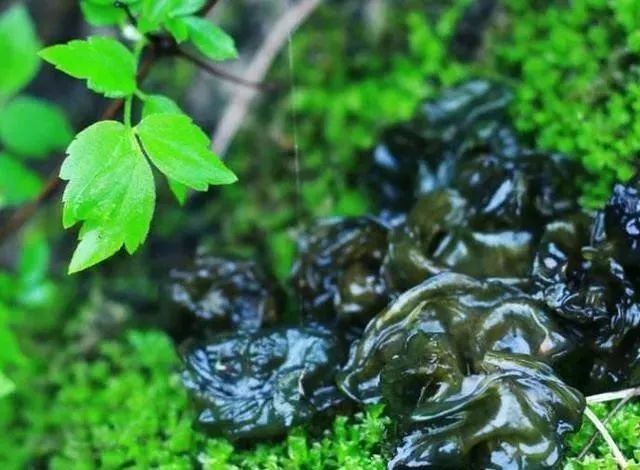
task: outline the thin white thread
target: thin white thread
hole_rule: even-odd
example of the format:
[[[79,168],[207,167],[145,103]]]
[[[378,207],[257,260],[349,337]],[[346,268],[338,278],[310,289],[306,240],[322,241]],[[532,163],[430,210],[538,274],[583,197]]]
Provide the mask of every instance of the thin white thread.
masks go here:
[[[293,139],[294,170],[295,176],[295,204],[294,209],[296,221],[296,238],[300,237],[302,233],[302,184],[301,173],[300,150],[299,148],[297,115],[295,107],[295,102],[297,90],[296,86],[295,77],[294,56],[292,30],[290,29],[288,33],[288,59],[290,86],[290,104],[291,108],[290,112],[292,125]],[[300,316],[304,315],[303,306],[302,287],[298,284],[297,289],[298,303]],[[285,0],[285,8],[291,8],[291,0]]]

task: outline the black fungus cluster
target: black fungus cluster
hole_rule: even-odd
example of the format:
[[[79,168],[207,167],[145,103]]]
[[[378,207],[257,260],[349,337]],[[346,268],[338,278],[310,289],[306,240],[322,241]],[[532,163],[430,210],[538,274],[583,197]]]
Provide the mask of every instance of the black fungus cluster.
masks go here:
[[[606,207],[594,214],[580,210],[575,183],[581,169],[562,155],[534,150],[523,145],[508,122],[509,91],[495,84],[477,79],[445,92],[440,98],[424,103],[412,120],[386,129],[371,156],[366,176],[380,210],[374,215],[320,221],[301,237],[290,286],[302,315],[294,325],[283,322],[283,290],[254,263],[199,256],[192,267],[172,272],[169,292],[175,315],[181,319],[181,334],[190,338],[183,347],[185,385],[193,394],[200,410],[199,423],[212,434],[245,441],[281,436],[293,426],[307,423],[351,404],[383,403],[394,422],[389,436],[392,452],[388,468],[554,468],[561,461],[566,435],[578,429],[584,404],[583,394],[606,391],[640,383],[640,194],[638,181],[616,186]]]

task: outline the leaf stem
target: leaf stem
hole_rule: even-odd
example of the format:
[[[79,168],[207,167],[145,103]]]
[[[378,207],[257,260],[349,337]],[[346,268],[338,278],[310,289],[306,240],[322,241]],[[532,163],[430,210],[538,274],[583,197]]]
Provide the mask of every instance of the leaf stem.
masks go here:
[[[130,96],[125,99],[124,104],[124,112],[123,110],[124,116],[124,124],[130,129],[132,126],[132,106],[133,96]]]
[[[146,101],[149,97],[146,93],[142,92],[140,89],[136,89],[134,93],[137,98],[142,101]]]

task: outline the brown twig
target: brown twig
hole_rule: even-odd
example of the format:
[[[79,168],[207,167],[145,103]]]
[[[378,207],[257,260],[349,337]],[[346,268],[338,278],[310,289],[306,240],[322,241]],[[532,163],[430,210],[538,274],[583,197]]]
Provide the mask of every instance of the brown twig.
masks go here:
[[[249,81],[220,69],[200,58],[183,49],[179,48],[176,51],[176,55],[188,61],[212,75],[235,84],[262,91],[267,91],[273,89],[273,85],[260,82]]]
[[[208,1],[201,9],[198,13],[199,16],[206,16],[216,5],[219,1],[220,0],[208,0]]]
[[[292,31],[296,30],[311,14],[320,5],[322,0],[301,0],[283,14],[271,28],[261,47],[254,56],[246,70],[243,74],[248,81],[261,82],[280,51],[286,43]],[[250,103],[256,95],[256,90],[238,88],[226,108],[212,136],[212,148],[219,154],[224,154],[240,127],[249,109]]]

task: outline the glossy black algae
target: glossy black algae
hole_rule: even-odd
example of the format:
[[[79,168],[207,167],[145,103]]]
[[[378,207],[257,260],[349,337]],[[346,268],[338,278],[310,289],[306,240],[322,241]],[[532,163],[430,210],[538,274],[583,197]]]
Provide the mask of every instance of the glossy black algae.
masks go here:
[[[325,220],[317,224],[301,237],[299,244],[299,255],[292,274],[293,286],[300,296],[304,315],[316,320],[352,324],[365,324],[387,304],[389,297],[389,292],[381,271],[382,263],[387,251],[388,239],[388,227],[377,219],[368,217],[356,217]]]
[[[380,204],[377,215],[321,221],[301,236],[292,282],[303,326],[264,329],[265,324],[281,322],[278,286],[255,265],[212,259],[174,276],[175,301],[195,323],[193,337],[206,328],[208,340],[186,349],[184,381],[199,402],[201,424],[212,434],[236,439],[271,438],[332,410],[345,399],[358,403],[382,402],[395,424],[389,434],[396,447],[389,468],[475,468],[508,469],[552,468],[561,462],[565,436],[579,425],[584,402],[581,392],[607,391],[640,383],[640,194],[637,181],[615,187],[606,207],[595,215],[580,210],[574,181],[581,171],[573,162],[558,154],[532,150],[523,145],[508,122],[509,91],[498,85],[477,79],[450,90],[422,105],[413,119],[385,130],[373,153],[368,179]],[[345,363],[343,343],[354,340]],[[210,293],[223,302],[209,303]],[[232,329],[238,333],[214,334]]]
[[[262,326],[275,323],[282,304],[282,293],[273,276],[266,273],[254,262],[199,255],[189,267],[171,270],[166,301],[180,338],[187,335],[202,338],[227,330],[256,330]]]
[[[319,413],[332,407],[341,401],[333,380],[336,367],[342,360],[342,350],[331,333],[301,328],[281,328],[261,331],[221,335],[210,339],[206,344],[187,346],[184,358],[186,369],[182,375],[183,382],[196,398],[199,409],[198,424],[213,435],[219,435],[235,440],[278,437],[282,435],[293,426],[307,422]]]
[[[564,384],[550,366],[566,357],[575,347],[545,306],[518,289],[495,282],[479,281],[464,275],[445,273],[432,278],[402,295],[368,325],[361,340],[353,344],[348,364],[339,375],[340,388],[351,398],[362,403],[382,402],[398,421],[402,432],[401,442],[389,464],[390,468],[552,468],[560,461],[565,433],[578,429],[584,402],[580,392]]]

